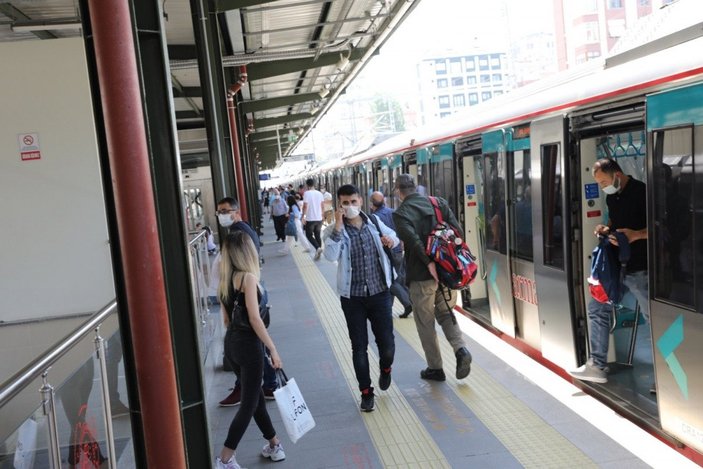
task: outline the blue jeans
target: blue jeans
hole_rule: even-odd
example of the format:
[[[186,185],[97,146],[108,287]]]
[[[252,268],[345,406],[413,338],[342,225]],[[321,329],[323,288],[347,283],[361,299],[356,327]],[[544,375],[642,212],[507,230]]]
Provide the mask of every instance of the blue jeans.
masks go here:
[[[395,349],[392,318],[392,298],[391,293],[387,290],[381,293],[367,297],[353,296],[349,298],[341,297],[341,306],[345,316],[351,342],[353,363],[360,390],[364,390],[371,387],[369,364],[367,351],[368,343],[367,320],[370,322],[377,346],[379,357],[379,365],[381,369],[390,368],[394,359]]]
[[[611,323],[612,311],[613,306],[608,303],[601,303],[593,299],[591,299],[588,305],[588,316],[590,320],[590,355],[595,365],[601,369],[606,367],[609,344],[609,336]],[[644,316],[647,321],[649,320],[648,301],[648,280],[647,271],[637,271],[625,276],[623,282],[626,288],[637,300]]]

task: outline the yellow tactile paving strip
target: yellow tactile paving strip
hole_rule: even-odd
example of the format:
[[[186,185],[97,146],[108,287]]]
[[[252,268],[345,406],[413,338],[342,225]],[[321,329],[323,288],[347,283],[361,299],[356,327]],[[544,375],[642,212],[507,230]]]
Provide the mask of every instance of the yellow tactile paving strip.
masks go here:
[[[529,468],[598,467],[591,459],[537,415],[507,389],[497,382],[484,370],[474,363],[469,378],[460,381],[456,379],[452,373],[447,372],[447,384],[467,406],[524,467]],[[394,326],[396,333],[403,337],[420,355],[425,356],[413,321],[395,319]],[[445,371],[453,370],[456,362],[451,346],[443,337],[442,332],[438,331]],[[402,314],[402,308],[396,301],[395,311]]]
[[[448,371],[446,383],[477,417],[525,468],[598,467],[591,459],[536,414],[474,362],[469,378],[459,381]],[[376,411],[365,415],[364,421],[385,467],[451,467],[398,388],[393,383],[389,390],[377,396]],[[353,395],[358,399],[358,387],[354,373],[347,330],[338,297],[310,258],[294,249],[293,255],[339,364]],[[420,356],[425,357],[413,320],[400,320],[395,318],[394,329]],[[446,371],[452,370],[456,363],[453,351],[439,329],[440,346]],[[378,361],[370,347],[369,356],[372,377],[378,376]],[[394,306],[395,315],[402,313],[402,307],[397,301]]]
[[[377,394],[375,411],[364,415],[363,420],[384,466],[388,468],[447,468],[451,467],[437,445],[427,431],[397,386],[393,383],[388,390]],[[341,308],[339,298],[308,256],[293,248],[292,253],[312,300],[341,370],[353,395],[359,400],[358,386],[353,368],[350,344],[345,320]],[[369,357],[372,379],[378,376],[378,359],[369,347]]]

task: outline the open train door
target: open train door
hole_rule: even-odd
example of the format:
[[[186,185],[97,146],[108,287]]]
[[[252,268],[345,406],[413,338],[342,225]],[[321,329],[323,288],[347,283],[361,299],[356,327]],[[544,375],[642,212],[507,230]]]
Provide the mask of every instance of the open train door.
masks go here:
[[[543,357],[565,369],[574,368],[577,363],[572,302],[573,290],[570,279],[572,279],[569,253],[571,234],[569,219],[568,202],[568,166],[565,157],[567,122],[562,115],[532,122],[530,130],[533,180],[532,199],[536,208],[533,212],[534,240],[534,270],[539,310],[539,320],[541,336],[541,352]]]
[[[507,185],[508,157],[505,139],[505,133],[503,129],[482,134],[482,144],[484,180],[484,198],[486,233],[485,260],[484,264],[487,271],[487,283],[491,321],[492,325],[514,338],[516,334],[516,326],[515,313],[512,290],[512,270],[507,248],[509,232],[508,228]]]
[[[703,198],[700,194],[703,186],[703,85],[694,85],[647,96],[647,129],[649,136],[651,159],[648,173],[649,201],[649,283],[650,307],[659,412],[662,429],[699,451],[703,451],[703,414],[701,410],[703,391],[703,375],[700,370],[703,353],[703,226]]]

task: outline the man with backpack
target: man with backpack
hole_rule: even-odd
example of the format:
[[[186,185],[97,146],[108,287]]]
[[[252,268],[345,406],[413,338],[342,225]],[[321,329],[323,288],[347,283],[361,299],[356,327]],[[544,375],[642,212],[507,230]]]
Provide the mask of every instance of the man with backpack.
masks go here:
[[[435,329],[435,320],[439,323],[456,356],[456,379],[462,379],[469,375],[472,358],[453,313],[457,295],[455,291],[440,285],[436,265],[425,251],[427,240],[438,221],[430,197],[418,194],[413,177],[408,174],[401,174],[396,178],[394,190],[402,203],[393,214],[397,235],[405,243],[406,277],[413,306],[415,323],[425,355],[428,367],[420,372],[421,378],[426,380],[445,381],[446,377],[443,368],[442,359]],[[458,229],[458,222],[445,200],[436,197],[443,220]],[[463,238],[463,233],[458,233]]]
[[[598,224],[593,232],[596,236],[607,237],[613,246],[619,245],[615,232],[623,233],[629,243],[630,253],[622,283],[636,298],[644,315],[648,320],[647,236],[646,191],[645,184],[624,173],[618,163],[613,158],[599,159],[592,167],[592,176],[606,195],[609,219],[607,225]],[[589,302],[588,311],[590,322],[589,338],[590,342],[590,356],[586,364],[575,370],[569,372],[571,376],[581,380],[599,383],[607,383],[607,360],[612,309],[611,301],[617,303],[619,298],[612,299],[606,298],[604,302],[594,299]]]

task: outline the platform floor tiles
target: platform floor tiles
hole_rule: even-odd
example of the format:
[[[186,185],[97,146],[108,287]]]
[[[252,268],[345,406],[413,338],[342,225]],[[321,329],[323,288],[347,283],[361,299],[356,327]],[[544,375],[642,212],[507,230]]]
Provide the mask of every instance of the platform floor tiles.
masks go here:
[[[316,262],[296,246],[287,256],[279,253],[284,244],[275,241],[270,223],[265,227],[262,276],[272,304],[270,333],[276,343],[288,377],[294,377],[316,421],[316,427],[295,444],[290,443],[273,400],[266,405],[285,448],[287,460],[274,463],[258,455],[265,442],[252,421],[237,451],[237,461],[245,468],[451,468],[504,468],[591,467],[614,468],[685,467],[692,463],[542,367],[528,359],[464,317],[458,317],[474,359],[470,376],[464,380],[454,379],[455,358],[450,347],[438,329],[447,381],[443,383],[422,381],[418,372],[426,366],[413,320],[396,318],[402,309],[396,301],[394,316],[396,353],[390,390],[377,392],[375,412],[359,413],[360,397],[352,365],[350,342],[335,286],[336,266],[323,258]],[[206,391],[213,455],[218,454],[237,407],[219,407],[217,403],[231,392],[235,375],[221,370],[223,328],[219,328],[205,365]],[[371,374],[374,381],[378,378],[378,361],[373,336],[369,329]],[[612,439],[625,434],[636,435],[623,443]],[[592,415],[604,416],[606,423],[593,423]],[[499,359],[493,352],[498,349],[506,352]]]

